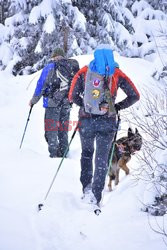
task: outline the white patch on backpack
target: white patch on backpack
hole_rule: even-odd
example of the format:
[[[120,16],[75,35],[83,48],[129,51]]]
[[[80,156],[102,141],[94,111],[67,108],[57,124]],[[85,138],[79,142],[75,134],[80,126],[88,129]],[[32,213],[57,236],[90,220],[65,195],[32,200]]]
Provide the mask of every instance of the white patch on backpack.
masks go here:
[[[60,81],[60,86],[59,91],[62,91],[68,89],[69,81],[67,78],[62,75],[58,69],[56,69],[56,74],[58,79],[59,78],[61,82]]]

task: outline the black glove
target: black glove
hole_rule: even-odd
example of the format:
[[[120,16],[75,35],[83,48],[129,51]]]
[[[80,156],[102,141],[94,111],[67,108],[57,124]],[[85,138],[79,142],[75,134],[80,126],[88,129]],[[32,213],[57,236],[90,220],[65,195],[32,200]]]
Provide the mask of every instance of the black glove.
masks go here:
[[[119,113],[117,112],[121,110],[120,104],[119,106],[118,102],[116,105],[115,103],[115,107],[114,105],[116,112],[117,113]]]
[[[79,118],[90,118],[91,116],[91,114],[85,112],[84,107],[80,107],[79,112]]]

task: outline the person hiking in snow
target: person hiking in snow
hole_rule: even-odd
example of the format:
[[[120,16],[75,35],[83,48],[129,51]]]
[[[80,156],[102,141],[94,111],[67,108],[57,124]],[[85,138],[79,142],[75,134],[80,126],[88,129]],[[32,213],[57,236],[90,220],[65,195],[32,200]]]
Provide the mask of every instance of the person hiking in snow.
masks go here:
[[[52,55],[50,61],[44,68],[39,79],[33,96],[30,102],[30,106],[36,104],[40,99],[43,95],[43,106],[45,109],[45,138],[48,144],[48,149],[51,158],[58,157],[63,157],[65,152],[68,145],[68,130],[70,111],[71,105],[68,99],[68,93],[71,81],[76,72],[79,70],[79,65],[77,61],[73,59],[66,59],[64,56],[64,52],[61,48],[57,48]]]
[[[118,65],[114,60],[113,52],[110,45],[101,45],[94,51],[94,59],[90,62],[89,66],[85,66],[77,72],[72,81],[69,93],[69,101],[74,103],[80,106],[79,113],[79,121],[80,127],[79,131],[82,149],[81,158],[81,174],[80,179],[82,186],[83,194],[83,198],[87,198],[94,204],[99,205],[102,197],[102,192],[104,188],[106,175],[108,168],[108,159],[113,137],[115,132],[116,124],[116,114],[119,110],[127,108],[136,102],[140,97],[137,89],[130,79],[120,70]],[[119,86],[125,93],[127,97],[120,102],[115,104],[115,100]],[[94,176],[93,173],[93,165],[94,141],[96,141],[95,165]]]

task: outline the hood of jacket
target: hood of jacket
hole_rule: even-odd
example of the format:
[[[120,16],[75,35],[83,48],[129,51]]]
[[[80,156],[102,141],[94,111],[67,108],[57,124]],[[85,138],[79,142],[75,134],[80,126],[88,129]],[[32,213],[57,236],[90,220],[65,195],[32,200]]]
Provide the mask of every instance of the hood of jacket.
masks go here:
[[[94,72],[99,73],[97,74],[109,76],[113,74],[116,68],[120,66],[115,62],[114,58],[113,51],[110,46],[111,45],[102,45],[104,46],[100,46],[95,50],[94,55],[94,60],[91,61],[89,65],[89,69]]]

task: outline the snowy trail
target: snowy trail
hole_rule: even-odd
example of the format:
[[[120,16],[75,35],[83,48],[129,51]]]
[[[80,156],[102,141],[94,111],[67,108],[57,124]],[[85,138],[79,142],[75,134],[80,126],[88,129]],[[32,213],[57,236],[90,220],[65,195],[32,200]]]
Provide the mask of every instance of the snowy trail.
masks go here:
[[[114,249],[121,250],[125,248],[128,250],[165,250],[166,246],[163,242],[161,235],[154,233],[149,227],[147,215],[140,210],[141,206],[140,199],[142,199],[144,187],[142,183],[135,183],[132,170],[132,175],[125,177],[122,172],[120,183],[110,194],[107,190],[107,181],[104,193],[102,212],[98,217],[81,201],[81,187],[79,179],[80,175],[80,141],[77,133],[71,145],[69,158],[65,159],[42,210],[38,213],[37,208],[38,204],[42,202],[60,162],[60,159],[50,159],[48,156],[47,147],[43,135],[43,110],[40,103],[34,106],[21,151],[19,146],[29,109],[28,103],[33,91],[35,83],[30,86],[28,92],[26,88],[32,77],[27,76],[12,78],[2,74],[1,80],[5,83],[1,87],[1,104],[0,109],[2,120],[0,126],[1,140],[0,151],[1,149],[0,168],[0,198],[1,202],[0,209],[0,250],[86,250],[91,250]],[[126,64],[127,72],[132,66],[131,59],[122,58],[121,63]],[[138,77],[139,73],[136,72],[138,61],[133,60],[133,67],[134,67],[133,78]],[[77,120],[77,108],[74,107],[71,120]],[[130,164],[130,168],[138,164],[134,156]],[[141,66],[146,75],[145,66],[142,61]],[[150,221],[155,225],[155,219],[151,216]],[[161,222],[161,217],[156,219]],[[143,84],[145,79],[142,79]]]
[[[142,213],[138,207],[139,203],[135,194],[133,181],[130,176],[124,180],[116,190],[111,193],[105,193],[104,198],[104,206],[102,206],[102,212],[98,217],[91,211],[89,211],[89,206],[83,204],[80,198],[80,192],[56,191],[50,196],[49,200],[44,208],[36,217],[36,224],[41,237],[44,239],[43,245],[44,249],[77,249],[103,249],[107,243],[109,249],[113,244],[115,249],[122,249],[128,241],[128,250],[137,249],[151,249],[150,244],[156,248],[154,249],[159,249],[160,242],[157,242],[154,233],[150,231],[148,234],[149,226],[146,218],[146,214]],[[134,237],[131,232],[136,232]],[[44,237],[45,235],[49,235],[49,237]],[[162,244],[162,249],[164,249]]]

